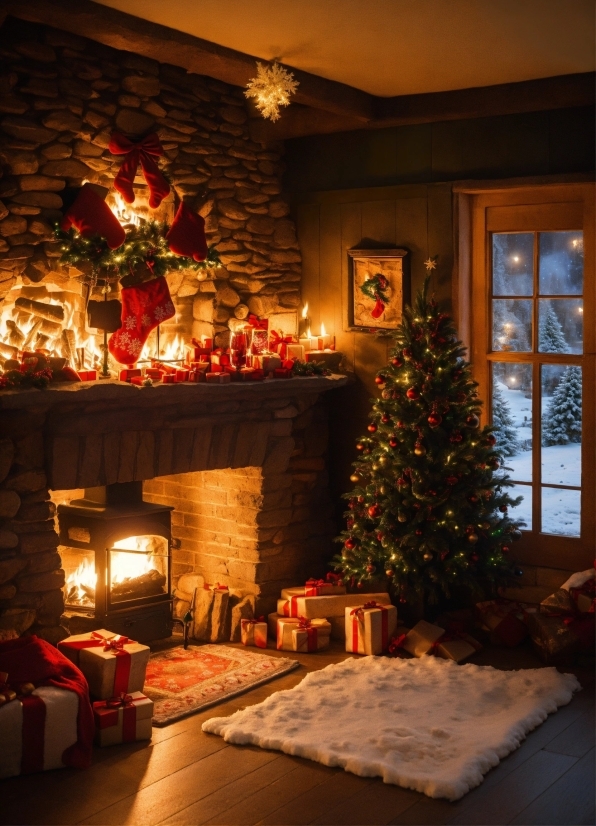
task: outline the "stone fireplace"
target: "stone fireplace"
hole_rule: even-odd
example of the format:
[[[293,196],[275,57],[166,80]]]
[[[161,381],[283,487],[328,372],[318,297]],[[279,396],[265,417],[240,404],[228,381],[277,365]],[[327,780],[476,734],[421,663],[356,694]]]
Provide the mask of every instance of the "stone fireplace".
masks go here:
[[[0,632],[35,633],[54,642],[63,636],[65,570],[55,521],[56,503],[81,498],[84,489],[142,481],[144,500],[172,508],[171,586],[185,572],[199,572],[207,582],[224,584],[254,596],[258,613],[273,611],[280,589],[322,572],[331,553],[334,529],[329,498],[326,459],[328,439],[327,392],[346,383],[342,376],[272,380],[256,384],[210,385],[178,384],[139,388],[118,382],[54,385],[46,390],[3,391],[0,403]]]
[[[106,200],[123,225],[153,218],[170,223],[175,211],[171,194],[156,211],[149,211],[146,184],[140,172],[134,181],[135,201],[132,209],[123,203],[112,187],[122,159],[108,152],[109,137],[115,129],[134,140],[156,132],[164,151],[159,165],[182,200],[205,218],[207,241],[219,253],[220,268],[171,272],[166,276],[176,313],[159,328],[159,356],[175,361],[192,338],[210,337],[217,348],[229,346],[231,333],[243,328],[249,313],[269,320],[269,329],[296,334],[302,264],[295,229],[282,193],[283,145],[254,142],[249,131],[251,113],[242,89],[61,31],[8,17],[0,27],[0,164],[0,362],[35,348],[68,361],[76,369],[92,369],[100,363],[103,334],[88,324],[87,303],[104,297],[81,270],[60,264],[61,250],[53,232],[72,196],[86,181],[110,190]],[[137,484],[145,501],[162,513],[172,509],[168,559],[160,569],[155,551],[153,569],[167,580],[163,594],[168,601],[181,574],[192,572],[254,597],[258,614],[273,610],[280,588],[322,572],[333,536],[326,464],[328,432],[326,392],[346,381],[336,376],[218,385],[172,384],[141,388],[114,381],[51,384],[47,390],[0,391],[0,635],[34,633],[54,642],[64,636],[68,615],[96,612],[98,574],[79,532],[69,537],[66,515],[100,488]],[[147,340],[148,355],[158,355],[157,331]],[[102,615],[107,626],[124,631],[106,609]],[[113,548],[132,557],[139,546]],[[59,537],[56,509],[62,511],[63,529]]]

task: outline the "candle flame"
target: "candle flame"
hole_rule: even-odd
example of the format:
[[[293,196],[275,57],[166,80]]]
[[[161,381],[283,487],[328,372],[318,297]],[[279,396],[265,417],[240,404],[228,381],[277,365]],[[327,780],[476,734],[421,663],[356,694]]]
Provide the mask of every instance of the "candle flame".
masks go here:
[[[304,305],[302,312],[302,314],[301,314],[303,319],[306,319],[308,314],[308,303],[307,301]]]
[[[307,338],[311,339],[310,338],[312,337],[310,325],[307,332]]]
[[[326,334],[326,329],[324,323],[321,323],[321,336],[325,336]]]

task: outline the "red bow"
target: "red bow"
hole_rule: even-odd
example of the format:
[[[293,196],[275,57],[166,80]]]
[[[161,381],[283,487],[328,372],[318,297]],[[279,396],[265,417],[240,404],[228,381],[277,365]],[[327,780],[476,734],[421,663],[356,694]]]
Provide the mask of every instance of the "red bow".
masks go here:
[[[355,608],[351,611],[351,615],[361,616],[365,609],[371,609],[378,608],[382,610],[384,606],[379,605],[373,600]]]
[[[121,706],[124,706],[133,702],[132,695],[128,694],[122,691],[118,696],[114,696],[110,698],[105,701],[106,707],[111,708],[117,708]]]
[[[157,208],[170,191],[170,187],[159,168],[154,158],[162,156],[164,151],[157,134],[153,133],[135,143],[121,133],[115,132],[110,136],[109,151],[115,155],[127,155],[124,160],[114,181],[114,187],[122,196],[127,203],[132,203],[136,200],[133,185],[139,162],[150,191],[149,206],[153,209]]]
[[[392,638],[389,644],[388,648],[388,652],[391,654],[397,653],[398,649],[402,648],[407,635],[406,633],[402,633],[402,634],[396,637]]]
[[[269,319],[259,319],[254,313],[249,313],[247,320],[247,324],[253,328],[256,329],[268,330]]]
[[[287,345],[295,340],[292,335],[281,336],[276,330],[272,330],[271,333],[270,349],[274,352],[278,352],[281,358],[284,359],[287,354]]]
[[[340,585],[342,580],[342,575],[331,572],[326,573],[326,581],[335,585]]]
[[[104,651],[122,651],[124,646],[125,645],[131,642],[127,637],[119,635],[109,639],[104,640]]]
[[[321,586],[326,584],[324,579],[316,579],[310,578],[312,579],[307,580],[305,584],[306,587],[312,587],[312,588]]]
[[[299,617],[298,618],[298,627],[304,629],[308,629],[312,627],[312,625],[311,620],[305,617],[301,616]]]

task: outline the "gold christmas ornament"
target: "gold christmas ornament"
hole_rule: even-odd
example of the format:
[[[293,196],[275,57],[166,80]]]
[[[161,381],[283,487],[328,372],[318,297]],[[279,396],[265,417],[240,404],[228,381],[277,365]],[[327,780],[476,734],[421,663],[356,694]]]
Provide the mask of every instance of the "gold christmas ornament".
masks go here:
[[[254,98],[258,109],[264,118],[276,121],[280,118],[279,106],[289,106],[291,95],[295,93],[299,82],[294,79],[294,75],[276,62],[269,65],[264,65],[257,61],[257,76],[249,81],[244,95],[248,98]]]

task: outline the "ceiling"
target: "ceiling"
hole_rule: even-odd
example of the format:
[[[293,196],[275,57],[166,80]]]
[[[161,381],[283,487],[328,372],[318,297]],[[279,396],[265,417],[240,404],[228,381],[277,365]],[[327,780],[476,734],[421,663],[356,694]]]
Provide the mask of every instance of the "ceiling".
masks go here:
[[[595,70],[595,5],[593,0],[166,0],[101,0],[101,4],[266,60],[278,57],[284,64],[381,96],[390,96],[470,88]]]

